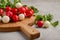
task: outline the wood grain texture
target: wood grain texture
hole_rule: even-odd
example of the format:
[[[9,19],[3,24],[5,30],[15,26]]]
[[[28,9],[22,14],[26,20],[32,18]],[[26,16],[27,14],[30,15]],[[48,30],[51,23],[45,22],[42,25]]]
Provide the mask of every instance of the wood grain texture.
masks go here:
[[[3,32],[7,32],[20,30],[25,33],[28,37],[32,39],[37,38],[40,36],[40,32],[34,28],[33,28],[29,25],[27,24],[33,23],[35,19],[35,16],[30,17],[32,18],[27,18],[22,21],[15,22],[11,23],[7,23],[7,24],[0,23],[0,31]]]

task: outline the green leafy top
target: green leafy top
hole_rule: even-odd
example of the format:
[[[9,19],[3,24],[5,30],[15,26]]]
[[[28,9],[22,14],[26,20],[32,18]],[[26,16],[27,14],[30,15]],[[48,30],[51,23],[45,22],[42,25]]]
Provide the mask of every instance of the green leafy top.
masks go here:
[[[37,15],[35,21],[42,20],[43,20],[43,16],[41,15]]]
[[[14,5],[19,2],[21,3],[21,0],[14,0]]]
[[[21,0],[14,0],[13,4],[14,3],[13,5],[10,1],[11,0],[1,0],[0,7],[1,8],[5,9],[6,6],[15,7],[15,5],[17,2],[21,2]]]
[[[0,7],[1,8],[5,8],[6,4],[7,4],[7,0],[1,0]]]
[[[37,21],[39,20],[48,21],[52,21],[53,17],[53,15],[49,14],[45,14],[47,15],[38,15],[36,16],[35,14],[36,18],[35,20]]]
[[[48,21],[51,21],[53,19],[53,15],[49,14],[46,15]]]

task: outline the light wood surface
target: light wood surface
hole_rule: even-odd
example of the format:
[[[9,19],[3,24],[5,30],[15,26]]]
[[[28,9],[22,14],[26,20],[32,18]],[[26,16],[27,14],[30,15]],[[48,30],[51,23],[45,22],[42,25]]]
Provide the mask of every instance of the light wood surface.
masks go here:
[[[35,19],[35,17],[33,15],[31,18],[27,18],[22,21],[15,22],[11,23],[7,23],[7,24],[0,23],[0,31],[3,32],[7,32],[20,30],[26,34],[27,36],[28,37],[32,39],[38,38],[40,36],[40,32],[34,28],[33,28],[29,25],[27,24],[33,23]]]

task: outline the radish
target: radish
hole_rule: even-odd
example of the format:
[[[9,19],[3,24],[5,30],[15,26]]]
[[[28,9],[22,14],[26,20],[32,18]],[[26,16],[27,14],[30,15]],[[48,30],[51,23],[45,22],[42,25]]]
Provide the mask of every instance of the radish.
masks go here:
[[[23,7],[20,7],[19,10],[20,13],[25,13],[26,11],[27,10]]]
[[[43,27],[43,23],[44,25],[43,21],[38,21],[37,23],[38,27],[41,27],[39,28]]]
[[[10,20],[11,19],[7,16],[3,16],[2,19],[3,24],[4,23],[8,23]]]
[[[18,4],[17,2],[15,6],[17,7],[15,8],[18,8],[22,7],[22,4],[18,2]]]
[[[13,14],[17,14],[18,13],[18,9],[16,8],[12,8],[12,10]]]
[[[28,17],[34,16],[33,15],[34,13],[33,9],[30,9],[26,11],[27,18]]]
[[[25,17],[25,15],[23,14],[19,14],[19,20],[23,20]]]
[[[10,17],[10,19],[13,15],[14,14],[10,11],[6,12],[6,15]]]
[[[45,21],[44,24],[45,29],[46,28],[50,26],[50,22],[49,21]]]
[[[4,12],[3,9],[0,9],[0,16],[3,15]]]
[[[8,6],[6,8],[7,13],[9,10],[10,12],[12,8]]]
[[[0,23],[2,18],[0,15]]]
[[[17,15],[13,15],[12,19],[15,23],[16,22],[18,21],[18,16]]]

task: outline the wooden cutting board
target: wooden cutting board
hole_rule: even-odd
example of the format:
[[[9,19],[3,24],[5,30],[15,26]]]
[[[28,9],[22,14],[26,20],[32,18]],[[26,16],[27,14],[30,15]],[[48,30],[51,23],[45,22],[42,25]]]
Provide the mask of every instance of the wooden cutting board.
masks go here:
[[[15,22],[11,23],[7,23],[7,24],[0,23],[0,32],[4,32],[17,31],[18,30],[24,32],[27,36],[28,37],[32,39],[38,38],[40,36],[40,32],[34,28],[32,28],[29,24],[34,22],[35,18],[35,16],[30,17],[32,18],[27,18],[22,21]]]

